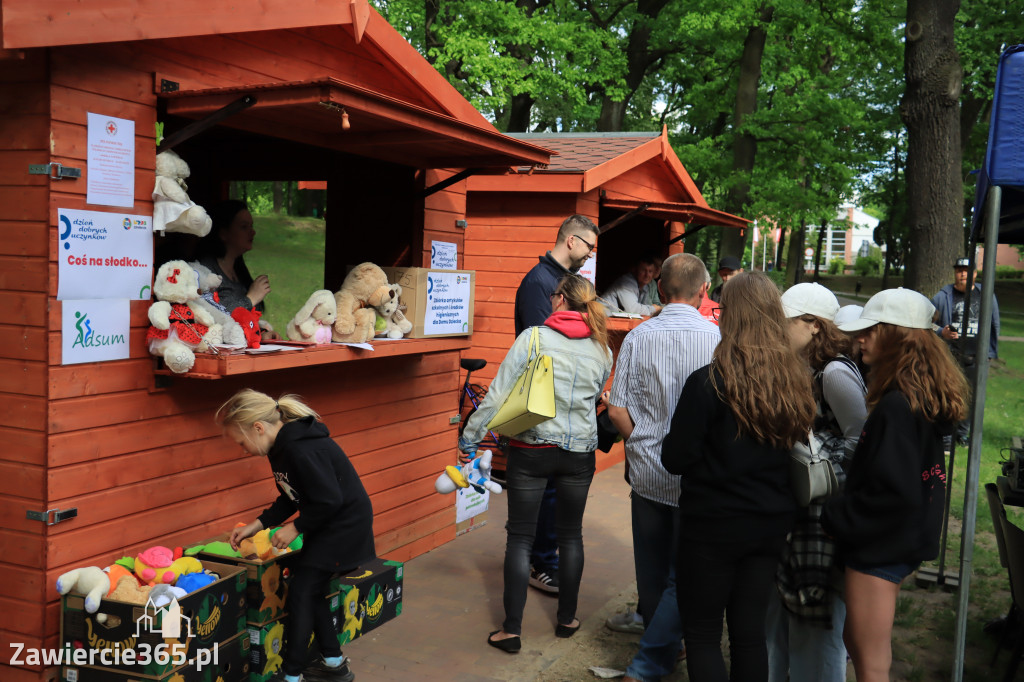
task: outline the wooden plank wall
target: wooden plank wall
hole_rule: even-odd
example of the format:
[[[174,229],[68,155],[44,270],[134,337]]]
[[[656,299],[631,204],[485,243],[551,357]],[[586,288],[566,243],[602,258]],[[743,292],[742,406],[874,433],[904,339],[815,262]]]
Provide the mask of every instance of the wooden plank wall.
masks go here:
[[[425,202],[422,252],[418,261],[413,263],[426,267],[430,267],[431,244],[434,240],[453,243],[457,245],[459,267],[464,269],[466,228],[456,227],[456,221],[466,219],[466,184],[464,180],[426,197]],[[429,187],[449,178],[462,169],[431,169],[426,171],[423,187]]]
[[[0,433],[7,446],[0,461],[0,499],[4,516],[4,556],[0,566],[0,606],[7,616],[0,631],[0,649],[13,640],[40,647],[57,645],[59,607],[53,587],[56,576],[75,566],[102,565],[155,544],[182,545],[214,535],[252,517],[276,495],[267,464],[221,439],[212,419],[214,409],[234,391],[247,385],[273,393],[299,392],[317,409],[362,476],[373,501],[378,554],[405,560],[455,538],[452,498],[434,494],[432,482],[454,455],[457,428],[447,423],[457,404],[459,351],[367,361],[209,382],[175,377],[167,389],[154,386],[153,362],[144,349],[147,302],[131,303],[131,359],[103,364],[60,366],[60,304],[56,301],[58,237],[55,229],[57,208],[106,210],[86,203],[86,112],[132,118],[136,124],[136,177],[134,213],[150,213],[155,149],[156,98],[153,93],[154,73],[179,81],[183,87],[214,87],[273,81],[295,81],[333,75],[430,107],[410,86],[359,51],[341,28],[329,28],[32,51],[23,65],[0,69],[0,204],[5,206],[0,244],[0,369]],[[23,174],[27,164],[52,160],[83,168],[83,179],[55,184]],[[25,509],[78,507],[79,517],[48,528],[25,520]],[[5,682],[38,679],[42,672],[4,666],[0,676]]]
[[[672,178],[663,163],[658,159],[654,159],[631,169],[603,184],[601,188],[611,196],[618,198],[628,198],[656,202],[691,202],[690,198],[685,195]]]
[[[28,174],[28,164],[42,164],[51,160],[48,149],[50,100],[46,82],[48,67],[45,53],[30,50],[22,59],[12,54],[0,59],[0,207],[0,337],[0,439],[5,444],[0,453],[0,538],[0,611],[6,614],[0,627],[0,660],[8,662],[13,641],[29,647],[42,645],[46,632],[41,604],[45,593],[45,524],[25,519],[26,510],[47,510],[46,480],[47,310],[47,244],[48,194],[51,181],[43,176]],[[0,673],[3,680],[17,682],[37,678],[37,672],[4,667]]]

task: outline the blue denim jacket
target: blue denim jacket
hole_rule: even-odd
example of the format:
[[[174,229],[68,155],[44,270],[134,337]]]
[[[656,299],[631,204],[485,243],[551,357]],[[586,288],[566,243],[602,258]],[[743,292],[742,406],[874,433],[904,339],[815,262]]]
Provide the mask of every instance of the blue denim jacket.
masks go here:
[[[551,356],[553,363],[556,405],[556,416],[517,436],[517,440],[533,444],[551,444],[573,452],[591,452],[597,447],[596,402],[609,378],[612,366],[612,352],[590,339],[571,339],[546,326],[539,326],[540,353]],[[459,442],[460,451],[472,452],[487,432],[486,427],[527,365],[532,328],[527,328],[517,338],[505,357],[481,404],[468,421]]]

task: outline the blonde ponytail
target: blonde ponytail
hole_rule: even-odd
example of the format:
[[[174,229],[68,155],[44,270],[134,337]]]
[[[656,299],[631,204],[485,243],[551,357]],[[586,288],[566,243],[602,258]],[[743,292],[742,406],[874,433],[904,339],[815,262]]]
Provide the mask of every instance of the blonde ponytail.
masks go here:
[[[589,281],[578,275],[566,275],[559,283],[554,293],[561,294],[570,310],[582,313],[585,322],[591,333],[591,338],[602,347],[607,347],[608,343],[607,326],[607,315],[604,305],[598,301],[595,288]]]
[[[292,394],[284,394],[276,401],[267,394],[251,389],[243,389],[227,400],[216,412],[215,422],[223,426],[249,427],[258,421],[270,424],[282,422],[286,423],[309,416],[320,421],[319,415],[302,401],[299,396]]]

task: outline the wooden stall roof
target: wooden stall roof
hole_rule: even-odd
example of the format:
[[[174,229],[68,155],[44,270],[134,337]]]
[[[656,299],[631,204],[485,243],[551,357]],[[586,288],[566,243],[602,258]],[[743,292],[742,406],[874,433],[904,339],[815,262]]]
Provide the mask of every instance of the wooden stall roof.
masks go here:
[[[153,0],[0,0],[0,55],[35,47],[158,40],[165,38],[236,34],[248,32],[324,26],[345,26],[370,57],[402,81],[414,83],[439,110],[455,118],[494,131],[494,127],[440,74],[365,0],[290,0],[286,2],[266,2],[262,0],[234,0],[230,3],[219,3],[206,0],[179,0],[169,12],[166,4]]]
[[[222,125],[321,147],[423,168],[493,166],[548,163],[550,152],[537,146],[499,133],[492,127],[482,127],[334,78],[286,83],[273,83],[201,90],[181,90],[165,94],[168,114],[192,118],[208,116],[235,102],[242,101],[244,106],[222,121]],[[356,133],[342,129],[343,111]]]
[[[710,207],[672,148],[667,135],[667,128],[661,132],[595,133],[512,133],[511,137],[541,145],[557,154],[546,166],[514,168],[504,175],[476,176],[468,180],[468,191],[499,192],[562,192],[585,193],[600,187],[602,191],[601,207],[627,211],[637,210],[648,216],[686,223],[701,223],[734,227],[747,227],[749,220]],[[653,160],[661,164],[665,175],[678,192],[676,201],[660,201],[643,199],[619,193],[606,184]]]

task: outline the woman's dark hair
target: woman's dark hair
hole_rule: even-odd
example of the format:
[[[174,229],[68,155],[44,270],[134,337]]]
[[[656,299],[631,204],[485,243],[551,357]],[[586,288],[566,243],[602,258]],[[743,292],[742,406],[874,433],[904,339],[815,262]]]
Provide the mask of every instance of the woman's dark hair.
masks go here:
[[[222,235],[231,225],[237,215],[248,208],[246,202],[239,200],[224,200],[211,208],[208,212],[212,220],[212,225],[210,233],[201,239],[197,248],[197,258],[202,259],[217,259],[225,257],[226,249]],[[247,287],[252,284],[253,279],[246,265],[243,257],[239,255],[234,264],[234,271],[240,283]]]
[[[836,326],[832,320],[815,316],[818,329],[818,333],[813,335],[804,352],[812,369],[816,371],[823,369],[826,364],[838,356],[851,354],[851,340],[842,332]]]

